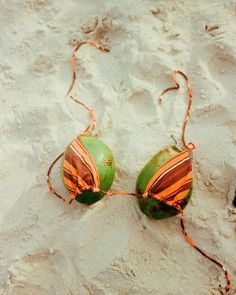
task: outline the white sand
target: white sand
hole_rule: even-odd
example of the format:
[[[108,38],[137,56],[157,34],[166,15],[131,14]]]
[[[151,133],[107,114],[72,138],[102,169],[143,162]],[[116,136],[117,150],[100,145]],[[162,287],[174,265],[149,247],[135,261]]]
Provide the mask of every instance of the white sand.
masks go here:
[[[227,265],[233,282],[236,274],[236,243],[235,232],[236,210],[232,205],[236,175],[235,146],[236,142],[235,97],[236,55],[235,47],[236,27],[236,2],[232,0],[219,1],[138,1],[93,0],[88,1],[0,0],[1,79],[0,135],[1,141],[0,166],[1,191],[0,222],[0,294],[29,295],[35,294],[128,295],[200,295],[219,294],[217,288],[219,280],[225,284],[221,270],[192,249],[184,240],[181,234],[178,217],[160,221],[151,220],[141,213],[134,197],[119,196],[104,200],[90,207],[75,203],[68,207],[51,195],[46,185],[46,171],[51,162],[83,128],[88,117],[74,103],[67,100],[65,95],[71,79],[70,59],[74,44],[85,39],[94,39],[112,49],[110,53],[100,53],[93,48],[85,47],[79,53],[80,66],[78,92],[81,98],[96,110],[98,117],[98,129],[103,140],[110,146],[116,158],[117,171],[113,189],[134,190],[137,177],[141,169],[151,156],[161,149],[173,143],[170,133],[180,140],[181,126],[187,102],[184,85],[178,93],[168,94],[162,108],[156,105],[157,98],[163,88],[171,85],[170,74],[172,69],[180,69],[187,73],[192,83],[194,96],[192,116],[188,126],[187,137],[198,145],[194,155],[194,192],[191,202],[185,211],[189,231],[194,239],[205,249]],[[59,176],[56,187],[65,192]],[[236,294],[234,281],[231,294]],[[58,165],[54,176],[60,175]]]

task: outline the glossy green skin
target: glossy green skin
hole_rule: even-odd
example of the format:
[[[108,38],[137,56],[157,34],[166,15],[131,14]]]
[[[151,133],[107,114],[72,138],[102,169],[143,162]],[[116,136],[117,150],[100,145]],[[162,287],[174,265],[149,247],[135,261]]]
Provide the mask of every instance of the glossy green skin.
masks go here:
[[[84,135],[80,139],[83,144],[91,156],[96,165],[99,174],[100,184],[100,189],[104,191],[108,191],[111,186],[112,185],[115,173],[115,163],[114,158],[110,149],[100,140],[96,136]],[[95,193],[88,190],[86,190],[75,198],[79,202],[89,205],[93,204],[103,198],[104,193],[100,192]],[[108,160],[112,162],[109,166],[107,163]],[[65,152],[66,153],[67,149]]]
[[[143,194],[149,181],[159,168],[164,164],[170,159],[182,151],[177,148],[178,147],[172,146],[157,153],[144,167],[139,175],[136,186],[136,189],[139,194]],[[157,219],[163,219],[171,217],[180,213],[176,209],[158,200],[148,196],[147,198],[139,198],[138,200],[139,206],[142,212],[148,216]],[[182,208],[185,208],[189,201],[192,193],[192,187],[190,191],[186,196],[180,204]]]

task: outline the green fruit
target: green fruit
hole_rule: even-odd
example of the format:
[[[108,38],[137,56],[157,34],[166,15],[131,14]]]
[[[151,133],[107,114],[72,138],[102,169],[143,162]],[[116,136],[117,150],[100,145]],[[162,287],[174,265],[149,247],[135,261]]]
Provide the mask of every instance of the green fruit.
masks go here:
[[[157,153],[144,167],[139,175],[136,187],[137,193],[142,194],[145,192],[147,186],[149,181],[153,176],[159,168],[176,155],[182,151],[175,146],[171,146]],[[142,212],[148,216],[157,219],[162,219],[171,217],[178,214],[178,210],[168,205],[167,205],[160,201],[149,196],[146,198],[139,198],[138,200],[139,206]],[[180,204],[181,208],[185,208],[188,203],[192,193],[192,187],[189,192]]]
[[[89,153],[93,160],[97,168],[99,176],[100,184],[100,189],[104,191],[108,191],[111,186],[112,185],[115,173],[115,163],[113,155],[110,149],[100,140],[97,137],[89,135],[84,135],[80,137],[80,139],[86,149]],[[90,205],[98,201],[104,197],[104,193],[100,192],[91,192],[90,190],[86,190],[81,194],[76,196],[77,201],[85,204]],[[66,153],[68,148],[67,148],[65,152]]]

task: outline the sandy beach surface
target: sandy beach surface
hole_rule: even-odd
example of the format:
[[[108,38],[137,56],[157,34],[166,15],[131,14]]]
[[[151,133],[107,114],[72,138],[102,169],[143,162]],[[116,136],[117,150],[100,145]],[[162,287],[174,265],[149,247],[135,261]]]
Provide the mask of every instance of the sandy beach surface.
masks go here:
[[[172,134],[181,146],[181,127],[187,104],[186,88],[180,77],[181,90],[169,93],[162,107],[157,105],[157,99],[162,90],[172,84],[170,76],[172,70],[179,69],[187,74],[193,86],[193,108],[187,131],[187,138],[197,145],[193,158],[194,193],[185,213],[189,232],[202,247],[225,264],[231,276],[232,286],[231,295],[236,294],[235,280],[236,276],[236,209],[232,204],[236,183],[236,98],[235,93],[236,59],[235,41],[236,37],[236,2],[232,0],[192,1],[114,0],[59,0],[0,0],[0,92],[0,194],[1,198],[0,215],[0,294],[9,295],[210,295],[219,295],[218,284],[225,284],[223,272],[195,251],[184,241],[179,224],[179,217],[158,221],[151,220],[140,211],[135,197],[122,195],[106,198],[90,207],[74,202],[71,207],[65,205],[50,193],[46,184],[46,173],[51,162],[88,123],[87,114],[65,96],[72,78],[70,60],[74,46],[83,40],[93,40],[111,49],[110,53],[102,53],[88,46],[81,49],[77,60],[79,78],[76,95],[95,110],[97,115],[97,134],[113,151],[116,161],[116,174],[112,189],[134,191],[136,180],[141,169],[155,153],[173,143]],[[60,176],[59,163],[53,172],[53,178],[59,191],[67,195]]]

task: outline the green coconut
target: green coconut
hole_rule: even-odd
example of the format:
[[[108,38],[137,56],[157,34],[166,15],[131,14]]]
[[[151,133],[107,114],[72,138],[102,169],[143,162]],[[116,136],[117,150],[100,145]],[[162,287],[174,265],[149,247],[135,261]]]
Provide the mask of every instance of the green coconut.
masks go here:
[[[153,176],[159,168],[176,155],[182,151],[175,146],[171,146],[157,153],[144,167],[138,177],[136,187],[137,193],[142,194],[145,192],[147,186],[149,181]],[[171,217],[180,213],[176,209],[168,205],[167,205],[160,201],[149,196],[146,198],[138,198],[139,207],[144,214],[155,219],[163,219]],[[190,199],[192,192],[192,187],[189,192],[185,197],[180,204],[181,208],[184,209],[188,203]]]
[[[101,140],[94,136],[88,135],[84,135],[80,137],[82,143],[87,150],[91,156],[97,168],[99,176],[100,184],[100,189],[104,191],[108,191],[112,184],[114,179],[115,171],[115,163],[113,155],[111,151],[106,144],[104,144]],[[98,201],[102,199],[105,193],[99,192],[91,192],[90,190],[86,190],[81,194],[77,195],[76,200],[79,202],[89,205],[93,204]],[[66,154],[67,150],[70,147],[68,146],[64,154]],[[63,173],[63,168],[62,171]]]

